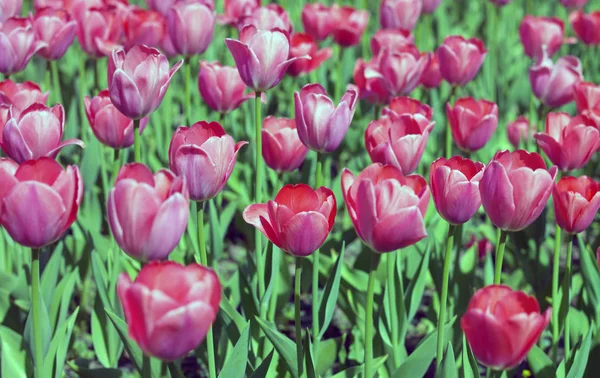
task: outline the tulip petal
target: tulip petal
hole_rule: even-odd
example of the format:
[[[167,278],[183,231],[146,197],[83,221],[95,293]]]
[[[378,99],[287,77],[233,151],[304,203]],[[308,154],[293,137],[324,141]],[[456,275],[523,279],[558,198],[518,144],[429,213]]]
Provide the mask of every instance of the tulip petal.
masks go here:
[[[329,232],[329,227],[328,220],[321,214],[315,211],[303,212],[297,214],[281,227],[282,231],[280,235],[281,243],[286,251],[296,256],[307,256],[315,252],[323,243],[327,237]]]
[[[400,248],[404,248],[417,242],[427,236],[424,221],[420,211],[418,207],[414,206],[408,208],[404,208],[385,218],[376,223],[373,229],[373,246],[377,252],[390,252]]]
[[[149,237],[144,247],[144,254],[148,260],[165,259],[178,244],[186,228],[188,222],[189,208],[188,202],[182,194],[175,194],[162,203],[157,212],[153,222]]]

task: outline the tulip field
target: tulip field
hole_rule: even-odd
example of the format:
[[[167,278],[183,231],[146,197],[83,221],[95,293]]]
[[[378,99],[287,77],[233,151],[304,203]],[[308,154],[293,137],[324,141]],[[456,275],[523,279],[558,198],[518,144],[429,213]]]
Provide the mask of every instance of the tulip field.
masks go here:
[[[580,378],[600,375],[600,0],[0,0],[0,339],[0,378],[127,378],[259,378],[266,377],[461,378],[493,377]]]

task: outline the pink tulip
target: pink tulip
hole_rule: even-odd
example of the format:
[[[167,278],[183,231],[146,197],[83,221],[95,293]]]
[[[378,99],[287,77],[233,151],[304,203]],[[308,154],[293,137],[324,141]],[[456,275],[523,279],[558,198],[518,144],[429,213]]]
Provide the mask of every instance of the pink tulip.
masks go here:
[[[146,3],[149,9],[160,13],[164,16],[166,17],[167,14],[170,8],[173,6],[175,2],[180,1],[178,0],[145,0]]]
[[[479,185],[483,208],[494,225],[499,228],[506,231],[519,231],[524,229],[537,219],[545,207],[552,190],[553,185],[557,172],[557,167],[553,166],[548,171],[542,157],[536,153],[532,153],[522,150],[511,151],[498,151],[495,156],[485,169]]]
[[[94,134],[100,142],[114,149],[118,149],[130,147],[134,141],[133,120],[127,117],[117,110],[111,102],[108,90],[102,90],[97,97],[90,98],[86,96],[84,102],[87,118]],[[148,118],[143,118],[140,123],[140,135],[143,131],[148,123]]]
[[[258,7],[252,10],[250,14],[241,18],[238,24],[238,30],[243,31],[244,27],[250,25],[254,26],[257,30],[266,30],[273,31],[278,30],[285,33],[290,34],[293,32],[293,24],[286,10],[279,5],[272,3],[266,6]]]
[[[2,131],[2,137],[0,141],[0,145],[5,153],[12,159],[20,164],[27,160],[31,160],[46,156],[53,158],[57,156],[61,149],[69,145],[77,145],[84,148],[83,141],[76,139],[69,139],[61,142],[64,129],[64,110],[62,105],[58,104],[51,108],[49,108],[42,104],[36,103],[23,110],[17,118],[11,109],[9,112],[9,118]]]
[[[318,42],[322,41],[332,34],[335,27],[335,23],[330,8],[321,3],[306,3],[302,11],[302,22],[305,32],[314,38]]]
[[[231,136],[227,135],[220,123],[200,121],[189,127],[180,126],[176,130],[169,147],[169,162],[171,170],[179,176],[185,177],[187,181],[191,199],[195,201],[203,201],[213,198],[223,189],[233,170],[239,149],[248,142],[243,141],[236,144]]]
[[[582,8],[587,4],[588,0],[560,0],[561,4],[566,7],[569,8]]]
[[[118,110],[126,116],[133,119],[140,119],[149,115],[157,109],[163,99],[173,75],[180,67],[184,61],[180,61],[169,71],[169,63],[166,57],[156,49],[142,45],[137,45],[127,52],[122,49],[114,50],[108,65],[108,81],[111,101]]]
[[[491,255],[494,250],[494,246],[486,237],[482,237],[479,241],[473,233],[470,240],[465,246],[466,250],[476,245],[477,250],[478,254],[478,258],[481,260],[485,259],[489,255]]]
[[[289,172],[298,169],[303,162],[309,150],[302,142],[299,137],[295,120],[286,118],[276,118],[272,116],[268,116],[263,120],[262,137],[263,142],[262,147],[262,155],[268,167],[278,172]]]
[[[558,183],[554,184],[553,191],[553,198],[556,221],[560,228],[570,234],[574,234],[582,232],[590,226],[594,219],[600,207],[600,184],[587,176],[575,177],[568,176],[561,179]]]
[[[433,111],[431,107],[418,101],[418,100],[407,97],[394,97],[390,102],[388,107],[383,108],[382,113],[383,115],[387,115],[392,112],[398,115],[407,113],[412,115],[419,114],[430,120],[433,118]]]
[[[497,6],[503,6],[508,4],[513,0],[489,0],[491,3]]]
[[[310,35],[302,33],[294,33],[290,39],[290,58],[300,58],[305,56],[309,56],[311,60],[303,59],[296,60],[288,68],[287,73],[291,76],[297,76],[304,73],[308,73],[315,70],[331,57],[333,49],[329,48],[318,49],[318,46]]]
[[[47,45],[38,52],[39,55],[48,60],[57,60],[63,57],[67,50],[73,42],[77,28],[77,24],[65,10],[56,10],[52,8],[42,8],[36,12],[33,18],[33,26],[37,39],[44,42]]]
[[[403,48],[407,45],[414,45],[414,37],[410,31],[399,29],[379,29],[371,39],[371,50],[374,56],[378,55],[380,51],[386,48],[392,51]]]
[[[68,166],[65,171],[60,164],[54,160],[47,157],[42,157],[37,160],[28,160],[19,166],[8,159],[3,159],[0,163],[0,222],[14,241],[26,247],[39,248],[57,242],[76,219],[78,210],[83,196],[83,181],[77,166]]]
[[[13,17],[8,19],[3,23],[0,23],[0,61],[0,74],[9,75],[22,71],[26,66],[33,55],[47,45],[43,42],[37,41],[33,27],[30,18]]]
[[[600,85],[595,85],[592,83],[584,82],[580,82],[574,86],[574,97],[578,113],[589,118],[595,122],[596,126],[600,127]]]
[[[554,55],[561,48],[564,38],[564,24],[562,20],[556,17],[537,17],[526,14],[521,23],[519,29],[520,38],[526,54],[531,58],[536,60],[544,58],[544,48],[548,56]]]
[[[178,244],[187,227],[189,211],[189,196],[184,178],[175,176],[172,172],[163,169],[154,174],[144,165],[140,163],[125,164],[120,170],[115,185],[109,192],[107,207],[109,224],[114,238],[125,253],[138,260],[145,261],[166,259],[171,252]]]
[[[304,257],[312,254],[324,243],[334,224],[336,213],[336,200],[332,191],[324,186],[314,190],[306,184],[291,185],[287,184],[280,190],[274,200],[264,203],[250,205],[243,211],[243,218],[249,224],[255,227],[262,233],[274,244],[283,250],[295,256]]]
[[[546,57],[532,66],[529,71],[529,77],[534,95],[548,107],[553,108],[562,106],[574,100],[574,86],[578,83],[583,80],[583,76],[581,63],[577,57],[571,56],[565,56],[558,59],[554,64],[551,59]]]
[[[207,6],[203,4],[195,2],[177,2],[170,9],[167,14],[167,29],[176,52],[185,56],[198,55],[204,53],[208,47],[213,37],[214,29],[216,20],[216,16],[213,10]]]
[[[358,98],[358,93],[354,88],[349,87],[336,108],[333,102],[328,96],[324,88],[319,84],[307,84],[300,91],[294,93],[296,125],[300,139],[310,149],[321,152],[331,152],[337,149],[341,143],[346,133],[353,118]]]
[[[219,23],[223,24],[234,25],[238,24],[241,19],[246,16],[250,15],[254,10],[260,6],[260,0],[224,0],[224,14],[218,16]]]
[[[7,20],[12,17],[18,16],[20,14],[22,6],[22,0],[3,0],[0,4],[0,23],[4,23]]]
[[[221,285],[215,272],[211,269],[195,263],[185,266],[172,261],[154,262],[144,265],[133,284],[127,273],[120,274],[117,286],[117,291],[129,329],[129,335],[140,347],[145,354],[167,361],[173,361],[184,357],[191,351],[198,347],[205,337],[217,315],[221,298]]]
[[[578,38],[584,43],[588,45],[600,45],[600,11],[594,11],[588,14],[578,9],[569,15],[569,21]]]
[[[3,127],[9,119],[11,109],[16,109],[10,105],[4,104],[0,104],[0,125],[3,129]],[[1,134],[0,132],[0,136],[1,138]]]
[[[263,30],[258,30],[251,25],[244,28],[240,34],[240,40],[236,40],[227,38],[225,41],[235,61],[239,72],[242,79],[247,86],[258,92],[263,92],[276,86],[281,80],[290,64],[300,59],[306,59],[309,57],[299,57],[288,59],[290,50],[288,37],[282,32],[278,30],[273,31]]]
[[[422,0],[422,13],[426,13],[429,14],[434,12],[440,4],[442,0]]]
[[[452,224],[461,224],[465,223],[473,217],[481,205],[481,199],[479,191],[479,183],[483,175],[484,164],[478,162],[474,162],[459,156],[455,156],[448,160],[442,157],[439,158],[431,164],[430,173],[430,182],[431,192],[437,210],[443,219]]]
[[[466,312],[461,319],[461,327],[475,357],[482,365],[495,370],[507,370],[517,366],[523,361],[530,350],[535,344],[550,321],[552,309],[548,308],[542,315],[537,300],[532,296],[527,296],[524,292],[514,291],[506,285],[491,285],[478,290],[471,299]]]
[[[439,86],[443,80],[443,78],[440,69],[439,60],[438,62],[437,54],[433,54],[431,59],[427,67],[423,73],[421,77],[421,84],[428,89],[440,87]]]
[[[404,176],[397,168],[387,165],[373,164],[365,168],[356,178],[351,171],[346,168],[342,171],[341,181],[342,191],[347,210],[358,236],[374,251],[380,253],[389,252],[412,245],[427,236],[424,221],[424,217],[429,204],[430,192],[424,177],[416,175]]]
[[[199,91],[203,99],[210,108],[215,111],[224,114],[232,111],[237,108],[244,102],[254,97],[253,93],[245,94],[247,88],[240,76],[238,71],[235,67],[221,66],[219,62],[212,62],[201,61],[198,82]]]
[[[435,124],[430,118],[418,113],[407,113],[397,114],[392,112],[388,112],[377,120],[370,122],[365,132],[365,145],[371,159],[374,163],[378,163],[391,165],[399,169],[404,175],[408,175],[416,170],[424,152],[428,138]]]
[[[481,149],[490,139],[497,127],[498,121],[498,108],[495,103],[485,100],[476,100],[471,97],[467,97],[456,100],[453,109],[448,102],[446,105],[446,115],[451,129],[453,140],[460,149],[471,152]]]
[[[16,83],[8,79],[0,82],[0,104],[12,105],[13,109],[13,114],[16,115],[34,103],[39,103],[46,104],[49,94],[49,92],[42,93],[41,89],[36,83],[29,81],[22,83]]]
[[[101,8],[82,8],[78,11],[73,13],[73,15],[78,24],[77,37],[81,47],[86,54],[93,58],[100,58],[111,55],[112,49],[118,46],[118,42],[123,32],[123,27],[121,18],[116,7],[103,7]]]
[[[382,28],[413,30],[420,16],[422,8],[422,0],[383,0],[379,9],[380,17],[380,21]]]
[[[519,116],[516,120],[512,122],[507,125],[507,136],[510,142],[515,148],[519,148],[522,142],[526,143],[532,138],[535,133],[536,129],[536,124],[531,124],[527,118],[523,116]]]
[[[347,6],[343,6],[341,7],[336,4],[332,4],[331,11],[333,26],[333,36],[334,42],[343,47],[350,47],[358,44],[368,24],[369,19],[369,15],[368,11],[360,10]]]
[[[481,40],[473,38],[467,40],[461,36],[450,36],[445,39],[443,43],[436,51],[437,56],[442,77],[451,84],[456,85],[464,85],[473,80],[482,65],[487,54],[487,50]]]
[[[146,45],[151,47],[160,48],[166,33],[166,19],[161,13],[136,7],[132,7],[127,13],[124,22],[125,48],[128,50],[134,46],[140,44]]]
[[[552,163],[556,165],[561,171],[567,171],[584,167],[589,161],[593,155],[600,147],[600,132],[593,121],[583,116],[570,117],[569,114],[563,112],[555,113],[550,112],[546,118],[546,128],[544,133],[536,133],[534,136],[539,146],[546,154]]]

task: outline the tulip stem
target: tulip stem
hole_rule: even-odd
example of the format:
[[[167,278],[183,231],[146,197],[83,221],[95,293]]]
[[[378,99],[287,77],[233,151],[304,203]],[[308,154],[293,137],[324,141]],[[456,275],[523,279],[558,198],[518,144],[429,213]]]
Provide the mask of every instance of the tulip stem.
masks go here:
[[[141,164],[141,152],[140,131],[140,121],[139,119],[135,119],[133,120],[134,124],[134,158],[135,162],[140,162]]]
[[[53,95],[52,82],[51,70],[51,66],[50,61],[46,61],[45,80],[45,90],[50,92],[51,95]]]
[[[505,247],[508,232],[504,230],[500,230],[500,231],[496,246],[496,262],[494,278],[494,284],[497,285],[501,283],[502,266]]]
[[[566,269],[563,292],[564,308],[566,309],[565,313],[564,326],[564,355],[565,365],[568,369],[568,365],[570,356],[570,337],[569,314],[571,299],[570,291],[571,287],[572,267],[572,250],[574,238],[574,234],[567,234],[567,248]]]
[[[373,368],[373,340],[374,332],[373,315],[374,289],[376,277],[376,273],[380,258],[379,254],[371,251],[371,259],[369,276],[368,280],[367,295],[365,333],[365,337],[364,378],[370,378],[374,375]]]
[[[262,139],[261,93],[258,90],[255,95],[255,167],[255,203],[260,203],[261,199],[263,179]],[[264,266],[262,252],[262,237],[261,233],[257,228],[255,234],[256,256],[256,261],[258,277],[258,285],[259,301],[263,298],[265,293]]]
[[[446,158],[448,159],[452,157],[452,134],[450,124],[447,119],[446,122]],[[456,86],[452,86],[448,97],[447,104],[451,103],[458,87]]]
[[[35,377],[38,378],[44,376],[43,367],[43,362],[44,354],[42,342],[41,317],[41,310],[40,305],[41,303],[39,282],[40,278],[39,271],[39,254],[40,250],[37,248],[32,248],[31,285],[31,304],[33,320],[34,352]]]
[[[142,378],[152,378],[152,373],[150,357],[148,355],[144,354],[143,353],[142,368]]]
[[[399,335],[398,331],[398,317],[396,311],[397,305],[396,301],[395,280],[396,274],[395,269],[396,253],[395,251],[387,254],[387,262],[388,296],[389,304],[391,339],[393,364],[394,368],[397,368],[400,362],[401,357],[398,342]]]
[[[120,162],[120,149],[114,149],[113,154],[113,169],[112,173],[113,179],[112,177],[112,182],[113,184],[116,180],[121,165]]]
[[[80,85],[79,92],[79,100],[80,104],[79,108],[80,118],[80,123],[82,126],[80,129],[81,137],[82,141],[87,145],[87,135],[88,137],[87,127],[82,127],[87,123],[87,119],[84,102],[84,99],[87,94],[86,75],[86,59],[85,55],[80,57],[79,76]]]
[[[303,354],[302,337],[301,316],[300,301],[301,281],[302,261],[302,257],[296,257],[295,262],[295,275],[294,294],[295,316],[295,329],[297,357],[298,371],[298,377],[302,377],[303,365]]]
[[[558,358],[557,353],[559,338],[560,336],[558,303],[558,290],[559,282],[560,260],[561,236],[561,230],[557,223],[555,234],[555,244],[553,260],[552,281],[552,305],[557,310],[552,312],[552,319],[551,323],[552,327],[552,359],[555,364]]]
[[[61,103],[63,102],[62,98],[62,94],[61,85],[58,67],[57,62],[53,60],[49,62],[52,75],[53,87],[55,99],[57,103]]]
[[[180,363],[178,362],[173,361],[168,363],[167,366],[172,378],[185,378],[179,366]]]
[[[185,119],[187,126],[191,126],[191,95],[190,83],[191,79],[191,58],[186,59],[184,64],[185,68],[184,84],[185,108]]]
[[[312,321],[313,343],[313,352],[317,357],[319,340],[318,338],[319,332],[319,275],[320,251],[318,248],[313,255],[312,287]],[[321,186],[322,180],[322,169],[323,161],[321,153],[317,151],[316,162],[315,189],[317,189]]]
[[[443,357],[444,349],[444,328],[446,319],[446,308],[448,292],[450,268],[452,257],[452,253],[454,245],[454,236],[456,229],[456,225],[449,224],[444,262],[442,282],[442,286],[440,304],[440,310],[437,327],[438,329],[437,339],[436,370],[440,368]]]

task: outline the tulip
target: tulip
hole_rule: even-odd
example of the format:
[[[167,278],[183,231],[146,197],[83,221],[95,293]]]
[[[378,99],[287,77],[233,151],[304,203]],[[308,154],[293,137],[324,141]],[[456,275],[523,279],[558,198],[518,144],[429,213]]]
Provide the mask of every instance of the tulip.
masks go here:
[[[557,113],[548,113],[546,120],[546,129],[544,133],[536,133],[534,136],[540,147],[546,154],[552,163],[556,165],[560,170],[565,171],[581,168],[586,165],[593,155],[600,147],[600,132],[593,121],[583,116],[570,117],[567,113],[561,112]]]
[[[267,166],[278,172],[287,172],[297,170],[303,162],[309,150],[302,142],[299,137],[295,120],[286,118],[276,118],[272,116],[268,116],[263,120],[262,138],[263,142],[262,147],[262,155]]]
[[[331,48],[318,49],[318,46],[310,35],[302,33],[294,33],[290,39],[290,58],[300,58],[305,56],[309,56],[311,60],[301,59],[297,60],[288,67],[287,73],[291,76],[297,76],[301,74],[311,72],[317,69],[320,65],[331,57],[332,53]]]
[[[309,57],[299,57],[288,59],[290,48],[289,41],[286,35],[280,31],[257,30],[255,27],[250,25],[245,27],[240,34],[241,40],[236,40],[227,38],[225,41],[235,61],[239,72],[242,79],[247,86],[258,92],[263,92],[277,85],[281,80],[290,64],[300,59],[305,59]]]
[[[195,263],[185,266],[172,261],[154,262],[144,265],[133,283],[126,272],[119,276],[117,291],[129,329],[129,335],[140,347],[145,354],[159,358],[165,361],[173,361],[184,357],[191,351],[197,348],[204,339],[217,315],[221,298],[221,285],[215,272],[211,269]]]
[[[377,120],[370,122],[365,132],[365,145],[371,159],[374,163],[389,164],[399,169],[404,175],[408,175],[416,170],[424,152],[428,138],[435,124],[431,119],[421,114],[413,114],[409,113],[397,114],[388,113]]]
[[[509,141],[515,148],[520,148],[521,142],[526,143],[532,138],[535,133],[536,129],[536,124],[531,124],[527,118],[523,116],[519,116],[516,120],[512,122],[507,125],[507,134]]]
[[[476,246],[478,254],[478,259],[482,260],[492,253],[494,250],[494,246],[487,238],[483,237],[478,240],[473,233],[470,240],[465,246],[466,249]]]
[[[587,176],[575,177],[568,176],[561,179],[558,183],[554,184],[553,191],[553,198],[556,221],[559,227],[569,233],[574,234],[582,232],[591,225],[600,206],[600,184]]]
[[[127,50],[131,49],[134,45],[143,44],[152,47],[159,48],[166,34],[166,22],[165,18],[160,12],[134,7],[127,12],[124,22],[125,46]]]
[[[4,23],[7,20],[12,17],[18,16],[20,14],[22,6],[22,0],[3,0],[0,4],[0,23]]]
[[[586,15],[583,11],[579,10],[569,14],[569,20],[576,35],[584,44],[591,45],[600,45],[600,11],[594,11]]]
[[[561,4],[566,7],[569,8],[583,8],[586,4],[589,1],[587,0],[560,0]]]
[[[368,11],[360,10],[347,6],[343,6],[341,7],[335,4],[330,8],[333,25],[333,41],[342,47],[350,47],[358,44],[367,26],[369,19],[369,15]]]
[[[175,50],[179,54],[186,56],[197,55],[204,53],[208,47],[213,37],[216,18],[214,11],[209,7],[204,4],[196,2],[177,2],[170,9],[167,14],[167,29]]]
[[[443,79],[440,69],[439,62],[437,56],[437,54],[433,54],[431,59],[427,67],[423,73],[421,77],[421,84],[425,87],[429,89],[438,87],[441,83]]]
[[[494,225],[504,231],[519,231],[524,229],[536,220],[543,211],[551,193],[553,183],[557,173],[557,167],[553,166],[548,170],[542,157],[536,153],[532,153],[522,150],[511,152],[505,150],[497,152],[493,159],[486,167],[479,185],[483,208]]]
[[[239,149],[248,142],[243,141],[236,144],[231,136],[227,135],[220,123],[200,121],[189,127],[181,126],[177,128],[169,146],[169,159],[170,169],[179,176],[184,176],[187,181],[191,199],[195,201],[203,201],[213,198],[223,189],[233,170]]]
[[[112,104],[108,90],[102,90],[97,97],[90,98],[86,96],[84,102],[87,118],[94,134],[100,142],[114,149],[118,149],[130,147],[134,141],[133,121],[118,111],[116,107]],[[140,133],[142,133],[148,123],[148,118],[143,118],[140,123]]]
[[[221,66],[219,62],[211,62],[201,61],[198,82],[199,91],[203,99],[210,108],[215,111],[224,114],[232,111],[237,108],[245,101],[254,98],[254,94],[246,94],[244,93],[247,88],[240,76],[238,71],[235,67]]]
[[[76,219],[78,210],[83,196],[83,181],[77,166],[68,166],[65,171],[59,163],[49,157],[42,157],[36,160],[28,160],[19,166],[7,159],[3,159],[0,166],[0,222],[13,240],[24,246],[34,248],[40,248],[55,242],[62,236]]]
[[[433,111],[431,107],[418,101],[418,100],[407,97],[394,97],[390,102],[389,106],[383,109],[382,112],[383,115],[387,115],[393,112],[397,115],[405,114],[406,113],[414,115],[415,114],[419,114],[431,120],[433,116]]]
[[[170,8],[173,6],[175,2],[180,1],[178,0],[145,0],[146,3],[149,9],[160,13],[164,16],[166,17],[167,14]]]
[[[434,12],[440,4],[442,0],[422,0],[422,13],[426,13],[429,14]]]
[[[6,123],[9,119],[11,108],[13,109],[15,108],[10,105],[4,104],[0,104],[0,125],[2,129]],[[1,137],[1,132],[0,135]]]
[[[574,100],[574,86],[583,80],[583,76],[581,63],[577,57],[571,56],[565,56],[558,59],[554,64],[551,59],[546,57],[532,66],[529,71],[529,76],[533,92],[536,97],[548,107],[553,108],[564,105]]]
[[[404,176],[399,169],[389,165],[376,164],[366,167],[356,178],[351,171],[346,168],[342,171],[341,181],[342,191],[347,210],[358,236],[374,251],[380,253],[389,252],[412,245],[427,236],[424,221],[424,216],[428,207],[430,192],[424,177],[416,175]]]
[[[386,28],[410,30],[414,29],[422,10],[422,0],[382,0],[379,11],[380,15],[380,21],[382,28]]]
[[[380,51],[386,48],[392,51],[404,48],[407,45],[414,45],[414,37],[410,31],[399,29],[379,29],[371,39],[371,49],[374,56],[378,55]]]
[[[484,164],[478,162],[474,162],[459,156],[455,156],[448,160],[442,157],[439,158],[431,164],[430,173],[430,181],[431,193],[437,210],[441,217],[451,224],[457,225],[465,223],[474,216],[481,205],[481,199],[479,191],[479,183],[483,175]]]
[[[111,101],[117,109],[127,117],[137,120],[149,115],[157,109],[163,99],[173,75],[182,65],[183,61],[178,62],[173,68],[169,70],[169,63],[166,57],[156,49],[142,45],[137,45],[127,52],[122,49],[114,50],[108,65],[108,81]]]
[[[242,18],[251,14],[254,10],[260,6],[260,0],[224,0],[224,14],[218,16],[219,23],[223,24],[234,25],[238,23]]]
[[[2,51],[0,58],[0,72],[6,75],[10,75],[22,71],[26,66],[33,55],[47,45],[43,42],[37,41],[35,35],[30,18],[13,17],[8,19],[4,23],[0,23],[0,51]]]
[[[78,24],[77,37],[81,47],[86,54],[93,58],[99,58],[111,55],[112,49],[118,46],[118,41],[122,34],[123,30],[122,22],[116,7],[103,7],[101,8],[84,8],[77,12],[74,12],[73,15]]]
[[[552,309],[548,308],[542,315],[537,301],[534,296],[528,296],[520,291],[514,291],[506,285],[491,285],[478,290],[471,299],[466,312],[461,319],[461,327],[476,359],[483,365],[495,370],[507,370],[517,366],[524,360],[529,351],[535,344],[550,321]]]
[[[20,164],[28,160],[37,159],[44,156],[55,158],[62,148],[74,144],[84,148],[83,142],[77,139],[69,139],[61,142],[64,129],[64,110],[62,105],[58,104],[51,108],[49,108],[42,104],[36,103],[27,108],[17,116],[13,113],[12,109],[9,111],[8,120],[4,126],[0,143],[3,151],[12,159]]]
[[[39,103],[46,104],[49,94],[49,92],[42,93],[41,89],[36,83],[29,81],[22,83],[16,83],[8,79],[0,82],[0,104],[12,105],[13,109],[13,114],[18,114],[25,109],[36,102]]]
[[[458,99],[452,108],[448,102],[446,105],[446,114],[451,129],[453,140],[460,149],[471,152],[481,149],[490,139],[497,127],[498,121],[498,108],[495,103],[485,100],[476,100],[471,97]]]
[[[574,97],[578,113],[589,118],[595,122],[596,126],[600,127],[600,85],[595,85],[592,83],[584,82],[580,82],[574,86]]]
[[[497,6],[503,6],[508,4],[513,0],[489,0],[491,3]]]
[[[312,254],[324,243],[334,224],[336,213],[336,202],[334,194],[330,189],[323,187],[313,190],[310,186],[303,184],[294,185],[288,184],[281,189],[275,198],[267,203],[254,204],[246,207],[243,213],[245,222],[255,227],[262,233],[274,244],[283,250],[295,256],[304,257]]]
[[[321,3],[306,3],[303,8],[301,17],[303,26],[306,34],[310,35],[312,37],[318,42],[325,40],[329,36],[331,35],[335,27],[335,23],[330,8]]]
[[[43,41],[46,45],[37,53],[47,60],[56,60],[61,59],[74,40],[77,28],[77,24],[65,10],[56,10],[52,8],[44,8],[37,11],[33,17],[32,22],[36,37],[39,41]]]
[[[442,77],[451,84],[456,85],[464,85],[474,79],[483,63],[488,51],[481,40],[473,38],[467,40],[461,36],[450,36],[445,39],[443,43],[436,51],[437,56]]]
[[[238,24],[238,29],[242,32],[244,28],[249,25],[253,26],[258,30],[267,30],[271,31],[278,30],[285,33],[290,34],[293,32],[293,24],[288,14],[282,6],[275,4],[268,4],[270,5],[255,8],[249,15],[241,18]]]
[[[353,87],[349,87],[336,108],[333,102],[328,96],[324,88],[319,84],[307,84],[300,91],[294,93],[296,125],[300,139],[310,149],[321,152],[331,152],[337,149],[341,143],[352,121],[356,107],[358,96],[357,92]]]
[[[556,17],[537,17],[526,14],[521,23],[519,29],[520,38],[526,55],[535,60],[538,60],[544,57],[544,48],[548,56],[554,55],[561,48],[564,38],[564,24],[562,20]]]

